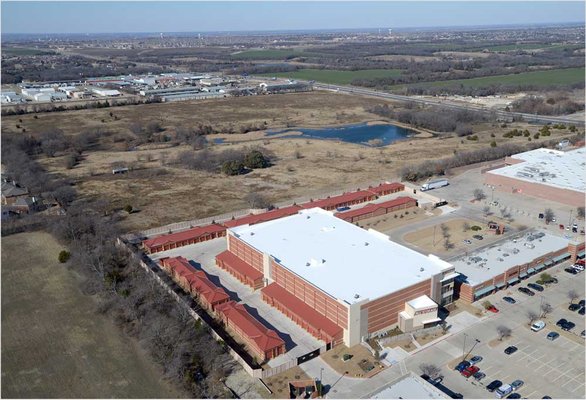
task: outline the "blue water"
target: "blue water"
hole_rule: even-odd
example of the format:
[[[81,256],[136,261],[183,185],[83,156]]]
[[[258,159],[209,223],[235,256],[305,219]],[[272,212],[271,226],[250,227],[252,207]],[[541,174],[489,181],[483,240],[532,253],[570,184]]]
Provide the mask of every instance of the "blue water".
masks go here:
[[[338,140],[346,142],[369,145],[369,141],[376,139],[380,139],[383,145],[387,145],[399,140],[413,136],[416,132],[412,130],[393,125],[369,125],[362,123],[363,124],[349,125],[339,127],[321,128],[317,129],[313,128],[292,128],[280,130],[272,130],[267,132],[267,136],[271,136],[291,132],[302,132],[302,135],[288,135],[280,136],[280,138],[310,138],[332,140]]]
[[[214,138],[213,141],[214,144],[221,144],[225,143],[225,139],[223,138]]]

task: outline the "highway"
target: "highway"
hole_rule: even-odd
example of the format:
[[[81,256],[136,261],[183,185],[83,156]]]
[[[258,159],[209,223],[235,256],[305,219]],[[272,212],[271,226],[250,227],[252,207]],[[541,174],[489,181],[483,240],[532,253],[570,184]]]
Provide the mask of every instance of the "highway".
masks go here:
[[[585,126],[585,120],[573,119],[562,116],[561,117],[537,115],[532,114],[489,109],[485,107],[471,104],[467,105],[463,105],[446,102],[439,100],[415,98],[408,96],[393,94],[371,89],[350,86],[334,85],[313,82],[312,85],[317,89],[334,91],[340,93],[356,94],[384,99],[411,102],[428,105],[440,106],[446,108],[458,110],[468,110],[490,114],[509,120],[522,118],[525,122],[546,123],[553,123],[572,124],[578,126]],[[310,82],[304,81],[309,84]]]

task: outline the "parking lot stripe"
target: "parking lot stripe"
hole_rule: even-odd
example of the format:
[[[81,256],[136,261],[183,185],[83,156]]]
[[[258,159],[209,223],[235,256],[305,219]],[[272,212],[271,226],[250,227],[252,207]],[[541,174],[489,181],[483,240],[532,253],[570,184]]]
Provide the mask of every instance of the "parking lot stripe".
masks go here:
[[[537,391],[534,391],[525,398],[528,398],[530,399],[535,397],[532,395],[538,392]]]
[[[584,387],[584,386],[583,382],[582,384],[578,385],[577,386],[573,391],[572,389],[572,393],[573,393],[579,389],[581,388],[579,387]]]

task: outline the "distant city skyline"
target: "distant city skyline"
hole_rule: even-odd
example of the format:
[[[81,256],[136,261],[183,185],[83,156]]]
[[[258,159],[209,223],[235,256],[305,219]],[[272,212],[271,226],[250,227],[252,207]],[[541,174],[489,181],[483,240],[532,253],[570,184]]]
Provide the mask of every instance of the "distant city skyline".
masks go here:
[[[579,1],[483,2],[479,1],[459,2],[418,2],[259,2],[154,2],[144,1],[116,2],[106,1],[100,2],[80,1],[58,2],[2,1],[2,33],[30,33],[35,34],[74,33],[196,32],[245,31],[270,31],[336,29],[412,28],[522,25],[543,24],[584,23],[585,2]]]

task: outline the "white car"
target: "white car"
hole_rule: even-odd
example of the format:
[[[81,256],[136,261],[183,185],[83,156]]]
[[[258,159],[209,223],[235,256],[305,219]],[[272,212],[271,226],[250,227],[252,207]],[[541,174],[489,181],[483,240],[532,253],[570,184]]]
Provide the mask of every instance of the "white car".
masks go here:
[[[532,331],[537,332],[543,329],[546,325],[544,321],[539,320],[532,324],[531,329]]]
[[[572,267],[573,268],[578,271],[584,271],[584,265],[579,264],[576,264],[572,265]]]

